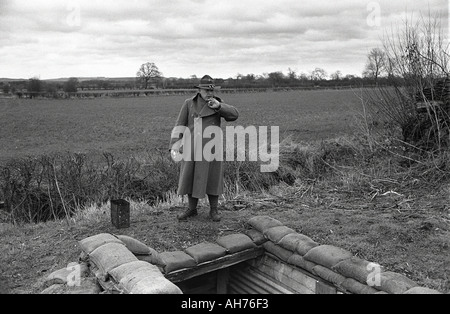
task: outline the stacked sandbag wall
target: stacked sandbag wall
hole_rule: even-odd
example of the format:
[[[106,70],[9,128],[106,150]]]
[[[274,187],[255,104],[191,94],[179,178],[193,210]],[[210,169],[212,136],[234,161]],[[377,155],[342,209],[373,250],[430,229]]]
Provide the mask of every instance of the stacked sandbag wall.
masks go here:
[[[246,271],[258,270],[283,284],[294,292],[303,293],[334,293],[357,294],[441,294],[437,291],[422,287],[404,275],[385,270],[381,265],[356,257],[350,252],[344,249],[330,245],[322,245],[284,225],[280,221],[268,216],[259,216],[251,218],[248,222],[249,229],[246,233],[259,245],[264,247],[266,254],[258,260],[252,261]]]
[[[108,234],[97,234],[78,242],[82,251],[77,265],[74,270],[62,269],[48,276],[43,294],[71,293],[136,294],[179,294],[184,293],[177,285],[166,278],[180,271],[193,269],[210,263],[227,256],[233,256],[242,252],[249,252],[255,256],[262,255],[263,251],[246,234],[234,234],[221,237],[214,242],[205,241],[184,250],[159,253],[138,240],[128,236]],[[81,279],[76,285],[71,284],[73,276]],[[81,266],[83,270],[82,274],[73,275]],[[90,285],[86,286],[85,281],[89,281]]]
[[[441,294],[437,291],[420,287],[413,281],[403,275],[385,270],[382,266],[356,257],[344,249],[329,245],[322,245],[284,225],[280,221],[268,216],[258,216],[249,219],[245,232],[220,237],[213,242],[203,242],[183,250],[159,253],[138,240],[125,235],[99,234],[79,241],[81,252],[79,261],[66,268],[53,273],[46,278],[44,294],[82,294],[104,294],[108,293],[127,294],[182,294],[178,281],[172,279],[181,273],[217,263],[217,268],[210,268],[210,273],[223,268],[219,261],[242,254],[247,258],[240,263],[236,262],[231,268],[226,293],[286,293],[309,294],[334,293],[357,294]],[[248,261],[248,251],[252,257]]]

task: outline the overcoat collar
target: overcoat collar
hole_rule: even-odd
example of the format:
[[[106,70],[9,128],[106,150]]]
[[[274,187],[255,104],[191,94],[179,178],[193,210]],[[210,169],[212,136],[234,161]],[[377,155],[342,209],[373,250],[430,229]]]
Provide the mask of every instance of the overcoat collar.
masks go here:
[[[204,107],[203,105],[205,102],[199,99],[201,99],[200,93],[196,93],[198,94],[192,98],[192,104],[193,110],[195,110],[198,115],[203,118],[217,114],[217,112],[206,105]],[[215,96],[214,98],[220,102],[222,102],[222,101],[219,97]]]

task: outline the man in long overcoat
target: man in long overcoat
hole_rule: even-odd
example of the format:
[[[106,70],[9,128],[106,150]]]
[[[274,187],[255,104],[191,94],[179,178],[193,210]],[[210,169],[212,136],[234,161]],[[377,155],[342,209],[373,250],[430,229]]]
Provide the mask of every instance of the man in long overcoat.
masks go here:
[[[206,145],[211,139],[205,138],[205,130],[210,127],[220,129],[222,117],[227,121],[235,121],[239,115],[238,110],[233,106],[226,104],[219,97],[215,96],[216,87],[211,76],[205,75],[198,86],[198,93],[185,101],[179,113],[171,138],[170,147],[172,158],[176,160],[181,160],[181,167],[177,195],[188,195],[189,207],[184,213],[178,216],[179,221],[198,215],[197,208],[198,200],[207,196],[210,204],[210,218],[214,221],[220,221],[221,217],[218,213],[218,200],[223,191],[223,156],[211,160],[210,156],[204,156],[203,151]],[[216,142],[223,139],[215,138]],[[219,149],[218,154],[224,153]]]

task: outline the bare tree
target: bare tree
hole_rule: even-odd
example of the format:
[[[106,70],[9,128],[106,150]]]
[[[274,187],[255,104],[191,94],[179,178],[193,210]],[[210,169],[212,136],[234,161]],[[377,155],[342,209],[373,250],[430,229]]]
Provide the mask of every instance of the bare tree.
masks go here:
[[[421,16],[414,21],[411,19],[404,21],[403,27],[391,29],[391,33],[387,33],[383,42],[386,69],[389,77],[394,79],[390,80],[394,89],[387,89],[380,87],[378,91],[368,97],[369,103],[380,120],[391,122],[393,126],[401,128],[403,141],[429,151],[439,151],[450,146],[450,117],[448,109],[448,100],[442,99],[450,89],[449,78],[449,69],[450,65],[449,46],[443,33],[445,29],[441,24],[442,19],[438,16],[434,16],[430,14],[426,17]]]
[[[314,81],[318,81],[325,80],[327,77],[328,76],[326,71],[324,69],[320,68],[315,68],[315,69],[311,74],[311,79]]]
[[[287,75],[290,80],[295,80],[297,79],[297,75],[296,71],[290,68],[288,68],[288,75]]]
[[[378,48],[373,48],[368,55],[368,59],[363,74],[364,77],[372,78],[376,80],[386,71],[386,55],[384,51],[382,49]]]
[[[333,80],[337,80],[335,81],[341,80],[343,76],[341,71],[339,70],[337,71],[332,74],[331,75],[331,79]]]
[[[145,89],[147,89],[150,81],[155,78],[159,78],[162,77],[162,74],[154,63],[148,62],[146,63],[141,65],[140,69],[139,70],[136,75],[139,78],[143,81],[145,85]]]
[[[443,33],[444,29],[440,22],[439,16],[433,16],[429,15],[426,19],[422,15],[414,24],[410,21],[405,21],[403,30],[391,30],[391,33],[387,35],[384,41],[384,51],[392,69],[393,74],[404,78],[408,84],[413,84],[418,89],[423,89],[423,87],[433,82],[433,80],[442,78],[450,75],[449,69],[450,65],[449,45],[446,41]]]

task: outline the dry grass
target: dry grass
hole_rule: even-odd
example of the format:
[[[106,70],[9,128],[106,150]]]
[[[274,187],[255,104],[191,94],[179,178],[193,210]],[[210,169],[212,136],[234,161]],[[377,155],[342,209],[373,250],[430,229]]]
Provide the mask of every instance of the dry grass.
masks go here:
[[[86,206],[68,221],[59,221],[20,226],[0,225],[0,275],[0,291],[17,294],[41,292],[43,281],[48,274],[77,260],[80,253],[78,240],[100,233],[121,233],[137,238],[160,252],[180,250],[203,241],[215,240],[219,236],[243,231],[247,220],[256,215],[269,215],[281,221],[298,232],[306,234],[320,243],[336,245],[349,250],[356,255],[384,266],[389,270],[403,273],[421,285],[450,293],[450,183],[448,155],[432,156],[420,156],[395,140],[385,141],[363,128],[355,130],[353,136],[335,136],[346,130],[341,125],[353,121],[352,112],[342,112],[344,98],[348,100],[349,94],[311,94],[297,102],[298,93],[288,93],[282,100],[279,93],[270,94],[275,98],[280,97],[284,111],[276,106],[263,105],[265,95],[245,96],[246,106],[240,97],[241,117],[244,121],[258,125],[281,124],[286,132],[281,147],[281,169],[275,174],[277,185],[267,186],[273,178],[259,177],[254,173],[257,165],[247,164],[240,168],[237,182],[235,164],[228,170],[227,191],[220,201],[224,219],[219,223],[212,223],[208,218],[208,203],[201,201],[200,216],[186,223],[178,223],[175,216],[186,207],[185,200],[168,191],[164,202],[151,206],[144,202],[131,202],[131,228],[118,230],[113,227],[110,220],[110,206],[108,202]],[[139,139],[129,153],[144,165],[149,159],[147,153],[138,148]],[[140,113],[144,107],[144,102],[130,106]],[[115,134],[119,140],[114,147],[124,151],[119,134]],[[179,104],[170,108],[172,114],[178,110]],[[318,103],[318,107],[308,106],[309,101]],[[287,114],[292,118],[283,124]],[[163,132],[156,125],[155,132]],[[319,102],[314,96],[324,97]],[[97,103],[97,112],[103,105]],[[359,106],[357,96],[354,105]],[[150,126],[146,135],[150,137]],[[98,139],[90,138],[96,144]]]
[[[99,207],[93,206],[67,224],[63,221],[17,227],[4,227],[0,232],[3,253],[0,259],[3,277],[2,286],[9,294],[38,293],[42,290],[43,281],[48,274],[77,260],[80,252],[77,240],[103,232],[128,235],[140,240],[160,252],[181,250],[203,241],[213,241],[220,236],[244,231],[246,221],[256,215],[270,215],[297,231],[310,236],[319,243],[335,245],[349,250],[356,255],[381,264],[390,270],[405,274],[422,285],[450,293],[449,253],[450,226],[448,218],[448,189],[431,196],[411,195],[407,197],[380,196],[370,200],[350,195],[338,189],[330,191],[330,186],[324,182],[308,183],[299,180],[294,186],[279,185],[262,195],[248,193],[226,202],[222,201],[222,214],[225,218],[219,223],[211,223],[207,217],[208,209],[206,205],[201,205],[199,217],[185,223],[177,223],[176,216],[183,208],[182,202],[151,207],[141,203],[132,203],[131,228],[118,230],[111,226],[108,203]]]
[[[359,162],[353,157],[353,167],[349,164],[357,146],[351,139],[342,137],[331,141],[301,148],[292,142],[283,146],[283,151],[294,153],[295,160],[302,158],[309,163],[299,163],[297,169],[290,168],[297,178],[292,184],[281,183],[262,191],[241,190],[240,193],[221,198],[221,211],[224,218],[220,223],[212,223],[208,218],[208,205],[206,201],[200,202],[200,216],[185,223],[179,223],[175,216],[187,207],[184,199],[172,193],[168,194],[165,202],[150,206],[145,202],[131,202],[131,228],[118,230],[111,225],[109,204],[87,206],[68,222],[60,221],[13,227],[6,225],[0,226],[1,247],[2,253],[0,260],[3,288],[10,293],[40,293],[44,279],[50,272],[65,267],[71,262],[77,261],[80,251],[77,241],[99,233],[122,233],[139,239],[159,252],[181,250],[203,241],[213,241],[220,236],[244,231],[246,221],[256,215],[270,215],[298,232],[308,235],[319,243],[339,246],[364,259],[379,263],[390,270],[404,274],[421,285],[446,293],[450,292],[450,192],[450,181],[437,183],[423,179],[411,170],[402,169],[398,164],[399,160],[389,155]]]

